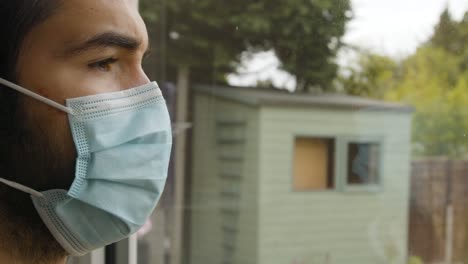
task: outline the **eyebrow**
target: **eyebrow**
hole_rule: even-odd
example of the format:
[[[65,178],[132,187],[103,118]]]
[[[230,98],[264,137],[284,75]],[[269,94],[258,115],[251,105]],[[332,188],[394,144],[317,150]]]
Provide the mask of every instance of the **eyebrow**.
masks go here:
[[[79,44],[73,45],[65,49],[63,53],[63,57],[70,57],[79,55],[90,50],[94,50],[100,48],[113,47],[117,47],[125,49],[130,51],[134,51],[138,49],[143,43],[135,38],[114,32],[106,32],[94,36],[87,40]]]

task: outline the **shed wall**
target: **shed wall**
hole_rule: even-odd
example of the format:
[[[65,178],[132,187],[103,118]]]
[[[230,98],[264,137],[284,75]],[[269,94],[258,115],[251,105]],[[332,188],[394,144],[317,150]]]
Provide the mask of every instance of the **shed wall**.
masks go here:
[[[195,95],[193,130],[193,154],[191,197],[191,219],[190,264],[218,264],[223,263],[254,264],[258,263],[257,259],[258,245],[258,134],[258,108],[250,107],[230,101],[223,100],[203,94]]]
[[[260,159],[259,242],[260,246],[259,263],[270,264],[296,263],[313,264],[317,263],[350,264],[403,263],[407,253],[407,232],[409,193],[410,151],[410,114],[386,112],[346,111],[305,108],[267,106],[260,110]],[[351,136],[381,138],[383,146],[382,165],[382,185],[378,191],[345,191],[341,190],[325,191],[294,192],[292,186],[294,139],[297,136],[335,136],[342,139]],[[340,165],[337,176],[343,180],[343,165]]]

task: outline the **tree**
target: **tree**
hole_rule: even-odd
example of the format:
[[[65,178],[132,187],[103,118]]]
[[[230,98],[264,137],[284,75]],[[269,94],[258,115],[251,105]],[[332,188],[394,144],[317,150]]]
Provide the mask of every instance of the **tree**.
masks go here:
[[[390,58],[375,54],[362,54],[358,61],[358,66],[347,70],[348,74],[339,77],[338,82],[346,93],[400,102],[414,106],[416,111],[413,120],[413,145],[414,154],[427,156],[442,155],[458,158],[466,157],[468,151],[468,50],[465,46],[468,41],[468,11],[460,22],[452,19],[449,12],[446,10],[441,14],[439,23],[435,27],[433,36],[414,53],[401,61],[395,61]]]
[[[386,93],[386,100],[403,102],[414,106],[416,110],[413,121],[413,139],[415,154],[431,156],[446,155],[455,158],[461,158],[468,153],[468,141],[466,136],[468,129],[468,72],[460,72],[459,65],[460,58],[440,48],[428,47],[421,47],[417,52],[402,63],[402,73],[394,88]]]
[[[302,91],[315,87],[325,90],[330,89],[330,85],[336,74],[337,65],[332,61],[342,44],[340,39],[345,30],[345,24],[350,17],[350,6],[349,1],[337,0],[307,1],[303,0],[292,0],[288,1],[282,1],[280,5],[275,4],[271,1],[262,1],[261,10],[272,10],[267,14],[263,14],[265,23],[271,26],[264,32],[260,31],[259,38],[252,43],[261,49],[273,49],[283,65],[283,69],[295,75],[298,82],[297,90]],[[252,32],[252,37],[259,33]],[[253,14],[248,17],[254,17],[257,15]]]
[[[313,87],[327,89],[335,76],[337,67],[333,60],[338,49],[342,46],[341,38],[345,30],[345,24],[351,17],[349,0],[292,0],[288,1],[260,0],[253,1],[249,0],[228,1],[214,0],[169,0],[164,7],[165,0],[141,0],[141,10],[153,36],[167,37],[167,51],[163,55],[167,56],[168,70],[168,79],[176,80],[177,71],[182,67],[190,68],[190,78],[192,82],[225,82],[225,74],[233,71],[239,63],[241,52],[253,52],[273,49],[280,60],[284,69],[297,77],[299,90],[307,90]],[[159,10],[166,10],[166,20]]]
[[[348,67],[345,72],[346,73],[339,75],[337,81],[346,94],[369,97],[379,99],[383,99],[386,92],[393,88],[396,83],[396,75],[398,71],[398,63],[389,57],[375,54],[366,53],[359,55],[357,67]]]
[[[153,61],[159,61],[165,56],[168,64],[167,78],[172,81],[177,81],[177,72],[186,67],[191,70],[191,80],[198,82],[206,82],[221,81],[222,73],[232,71],[235,65],[231,63],[243,49],[243,44],[240,40],[235,26],[228,19],[232,11],[223,8],[224,1],[199,0],[195,1],[187,0],[175,0],[171,1],[159,0],[140,0],[140,8],[143,16],[146,21],[152,42],[159,52],[162,45],[168,45],[165,51],[156,53]],[[162,21],[162,14],[161,10],[165,10],[166,20]]]
[[[448,9],[445,9],[440,16],[438,24],[435,27],[433,36],[429,39],[429,44],[433,46],[442,48],[451,53],[459,53],[464,47],[464,45],[460,45],[460,40],[458,23],[452,19]]]
[[[443,49],[449,53],[458,56],[462,58],[460,61],[460,69],[463,71],[468,69],[468,50],[466,47],[466,43],[468,43],[468,12],[466,12],[462,20],[458,22],[458,21],[453,20],[448,10],[449,9],[445,9],[441,15],[438,23],[435,27],[434,33],[426,45]]]

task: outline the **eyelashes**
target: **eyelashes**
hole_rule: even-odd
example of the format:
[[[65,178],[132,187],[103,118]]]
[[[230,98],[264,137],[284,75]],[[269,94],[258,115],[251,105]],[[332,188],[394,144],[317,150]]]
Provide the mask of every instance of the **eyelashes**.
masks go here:
[[[109,58],[95,62],[88,64],[88,66],[90,69],[103,71],[107,72],[112,70],[112,66],[119,60],[116,58],[110,57],[112,58]]]
[[[119,60],[118,58],[114,57],[110,57],[105,59],[94,62],[88,64],[88,68],[92,70],[97,70],[105,72],[108,72],[112,70],[114,64],[118,62]],[[142,58],[142,62],[148,58],[151,52],[150,50],[147,50]]]

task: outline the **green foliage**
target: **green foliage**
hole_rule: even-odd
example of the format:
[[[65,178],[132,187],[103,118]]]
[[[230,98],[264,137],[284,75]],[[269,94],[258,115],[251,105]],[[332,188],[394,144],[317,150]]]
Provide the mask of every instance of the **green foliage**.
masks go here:
[[[447,9],[441,14],[439,22],[436,26],[433,35],[427,44],[427,45],[444,49],[446,51],[461,58],[460,62],[460,69],[464,71],[464,70],[468,70],[468,49],[465,47],[468,42],[468,11],[464,16],[462,20],[458,22],[453,20],[448,10]]]
[[[191,69],[191,77],[193,81],[210,83],[222,79],[224,73],[232,71],[237,66],[233,63],[245,47],[238,30],[232,21],[232,15],[239,11],[239,7],[226,1],[200,0],[195,1],[189,0],[140,0],[141,13],[147,25],[155,50],[161,49],[161,41],[165,41],[166,49],[163,54],[157,53],[153,61],[158,61],[164,55],[168,65],[168,79],[175,82],[178,67],[187,66]],[[165,5],[165,19],[163,25],[162,6],[163,1]],[[166,40],[160,40],[162,36]],[[231,5],[235,9],[230,9]]]
[[[359,57],[358,62],[359,67],[355,68],[351,67],[347,69],[347,76],[339,76],[338,80],[343,87],[346,94],[363,96],[381,99],[384,97],[385,92],[391,89],[395,84],[395,75],[397,71],[397,63],[389,57],[373,54],[364,54]]]
[[[414,155],[434,156],[445,155],[454,158],[465,158],[468,152],[468,48],[464,47],[468,40],[468,12],[462,21],[454,21],[446,9],[442,14],[433,36],[412,55],[399,63],[387,57],[373,54],[365,54],[361,56],[357,68],[351,69],[349,74],[345,77],[341,76],[339,82],[347,93],[394,101],[402,102],[414,106],[416,110],[413,121],[413,131]]]
[[[460,41],[459,29],[457,25],[457,22],[453,20],[448,10],[449,9],[445,9],[441,15],[438,23],[435,28],[434,33],[429,42],[432,45],[436,47],[440,47],[449,52],[454,53],[459,53],[463,50],[464,46]]]
[[[415,155],[446,155],[456,158],[460,158],[468,152],[468,141],[466,135],[468,131],[468,72],[461,73],[458,67],[460,58],[451,54],[440,48],[423,47],[419,49],[416,54],[410,57],[402,63],[402,75],[393,89],[387,92],[386,99],[396,101],[400,101],[414,106],[416,110],[414,118],[413,139],[415,146]]]
[[[411,256],[408,260],[408,264],[423,264],[423,262],[421,258],[416,256]]]
[[[340,40],[345,30],[345,24],[351,17],[349,0],[293,0],[285,1],[263,0],[252,1],[246,0],[228,1],[212,0],[141,0],[141,11],[147,23],[156,36],[161,36],[161,2],[166,1],[167,59],[169,66],[169,79],[174,78],[174,71],[181,65],[189,65],[192,70],[192,81],[203,82],[215,82],[222,81],[226,73],[232,72],[238,64],[242,52],[253,52],[273,49],[280,60],[284,69],[297,77],[299,90],[306,90],[312,87],[328,88],[336,73],[337,66],[333,60],[337,51],[342,45]],[[174,38],[168,36],[179,36]]]
[[[460,22],[453,21],[447,9],[441,14],[439,23],[435,27],[434,34],[426,45],[418,50],[416,54],[407,59],[402,66],[404,74],[398,86],[392,91],[387,94],[389,99],[399,99],[415,105],[417,111],[414,120],[414,138],[416,154],[425,155],[447,155],[453,158],[461,158],[467,155],[468,149],[468,67],[468,49],[466,45],[468,38],[468,12]]]

